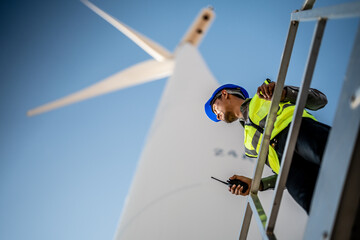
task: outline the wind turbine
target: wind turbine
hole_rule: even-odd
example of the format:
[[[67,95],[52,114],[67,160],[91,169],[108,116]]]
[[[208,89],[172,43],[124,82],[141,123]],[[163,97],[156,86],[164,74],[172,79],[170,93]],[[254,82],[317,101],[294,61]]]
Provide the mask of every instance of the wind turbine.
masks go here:
[[[139,33],[103,11],[92,3],[86,0],[80,0],[88,7],[127,36],[146,52],[155,59],[142,62],[117,73],[99,82],[84,89],[62,98],[38,107],[28,111],[26,115],[32,116],[56,109],[77,102],[125,88],[167,77],[173,73],[174,63],[174,55],[163,47]],[[214,13],[210,7],[202,10],[201,15],[189,30],[180,43],[180,44],[189,43],[196,47],[201,41],[207,29],[210,25],[214,17]]]
[[[197,49],[215,16],[212,8],[206,8],[202,10],[180,42],[174,54],[109,15],[87,0],[82,0],[83,3],[131,39],[155,59],[142,62],[109,77],[81,91],[29,111],[27,115],[32,116],[96,96],[165,77],[171,76],[167,82],[135,174],[114,239],[167,239],[237,239],[247,198],[234,196],[227,192],[227,187],[211,180],[211,176],[225,179],[233,174],[251,175],[255,162],[244,157],[243,134],[238,126],[211,122],[204,114],[203,105],[218,83],[212,75]],[[279,231],[275,234],[281,239],[287,239],[291,235],[293,239],[301,239],[307,217],[303,210],[285,193],[277,224]],[[248,235],[250,239],[261,239],[256,224],[252,221]],[[262,203],[270,209],[272,191],[261,193]],[[289,222],[289,218],[297,221]]]

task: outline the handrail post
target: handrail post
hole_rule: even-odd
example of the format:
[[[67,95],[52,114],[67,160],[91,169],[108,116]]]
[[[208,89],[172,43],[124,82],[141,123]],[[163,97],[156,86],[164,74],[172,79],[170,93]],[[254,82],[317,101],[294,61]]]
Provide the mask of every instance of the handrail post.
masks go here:
[[[276,220],[280,206],[281,201],[282,197],[292,160],[293,154],[295,147],[300,127],[303,112],[306,102],[310,85],[315,67],[316,62],[320,47],[322,38],[324,31],[326,23],[326,19],[320,19],[317,24],[313,37],[311,47],[309,54],[307,63],[301,87],[299,93],[296,106],[293,117],[293,121],[291,123],[283,155],[281,162],[281,166],[278,178],[276,184],[272,207],[268,222],[266,227],[267,231],[272,232],[274,229]]]
[[[289,64],[296,35],[298,27],[298,21],[291,21],[290,24],[288,33],[281,62],[276,86],[275,87],[273,97],[270,108],[267,118],[265,126],[263,138],[261,144],[256,166],[252,180],[252,184],[250,190],[250,194],[257,194],[260,184],[262,174],[267,156],[269,146],[270,142],[271,133],[273,129],[276,118],[277,111],[280,101]],[[250,199],[249,198],[243,220],[239,239],[246,239],[252,215],[251,208],[249,203]]]

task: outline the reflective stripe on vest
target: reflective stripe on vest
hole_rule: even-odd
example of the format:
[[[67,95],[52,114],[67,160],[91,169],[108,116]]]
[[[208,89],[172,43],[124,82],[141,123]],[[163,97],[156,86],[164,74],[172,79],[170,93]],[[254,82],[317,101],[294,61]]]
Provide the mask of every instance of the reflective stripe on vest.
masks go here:
[[[257,157],[260,147],[263,134],[263,130],[266,122],[266,118],[270,108],[271,101],[260,99],[256,93],[249,104],[249,110],[248,114],[249,118],[249,123],[245,123],[245,132],[244,136],[245,154],[250,157]],[[270,139],[272,139],[284,129],[289,125],[292,120],[295,108],[295,104],[288,102],[280,102],[279,107],[277,112],[277,116],[272,133]],[[269,146],[269,151],[268,155],[267,162],[275,173],[278,173],[280,169],[280,163],[276,152],[272,146]],[[303,113],[303,117],[307,117],[316,120],[311,114],[304,110]],[[265,81],[266,85],[270,82]]]

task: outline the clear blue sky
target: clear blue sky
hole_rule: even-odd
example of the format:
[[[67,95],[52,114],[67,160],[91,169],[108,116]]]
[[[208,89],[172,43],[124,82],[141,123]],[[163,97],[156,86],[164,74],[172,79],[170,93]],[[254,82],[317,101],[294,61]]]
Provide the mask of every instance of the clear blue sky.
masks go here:
[[[150,57],[128,39],[77,0],[52,1],[36,0],[32,1],[4,0],[0,4],[0,171],[0,239],[111,239],[115,231],[136,166],[165,84],[165,79],[102,96],[32,118],[25,117],[27,110],[78,90]],[[127,1],[93,0],[96,5],[138,31],[173,51],[201,8],[212,5],[217,15],[216,19],[200,47],[200,51],[212,72],[221,84],[230,82],[242,85],[253,95],[257,86],[267,77],[276,80],[291,12],[301,7],[303,0],[261,1],[216,0],[210,1],[199,0],[195,1],[135,0]],[[329,98],[328,107],[314,114],[320,120],[331,125],[359,19],[328,21],[312,86],[324,92]],[[300,23],[287,83],[294,85],[300,85],[315,22]],[[316,7],[325,6],[347,1],[333,0],[317,0]]]

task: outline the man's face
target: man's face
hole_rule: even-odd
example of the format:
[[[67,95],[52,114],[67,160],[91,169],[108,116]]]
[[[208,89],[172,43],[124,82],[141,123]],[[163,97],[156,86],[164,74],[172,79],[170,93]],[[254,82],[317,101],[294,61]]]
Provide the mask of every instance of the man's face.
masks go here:
[[[228,123],[230,123],[235,121],[238,119],[232,109],[232,107],[228,98],[225,98],[222,94],[220,97],[215,100],[212,106],[213,111],[216,115],[218,120],[224,121]]]

